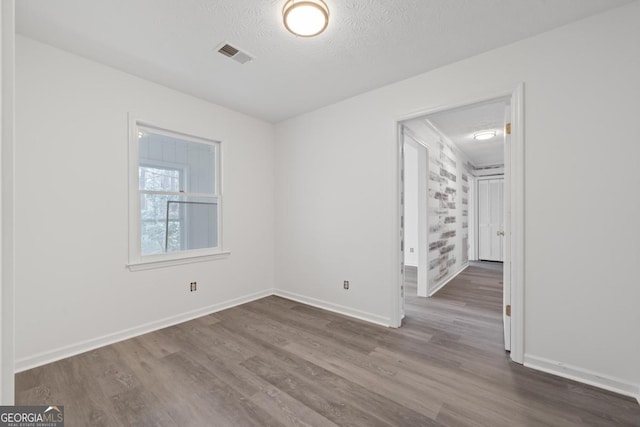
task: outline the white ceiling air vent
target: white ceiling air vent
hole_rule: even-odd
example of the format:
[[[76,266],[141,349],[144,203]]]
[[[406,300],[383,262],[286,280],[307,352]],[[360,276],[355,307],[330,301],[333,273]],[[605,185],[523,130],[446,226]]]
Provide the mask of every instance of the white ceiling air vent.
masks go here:
[[[241,64],[244,64],[253,60],[253,56],[247,53],[242,51],[226,42],[224,42],[218,47],[217,51],[221,54],[232,59]]]

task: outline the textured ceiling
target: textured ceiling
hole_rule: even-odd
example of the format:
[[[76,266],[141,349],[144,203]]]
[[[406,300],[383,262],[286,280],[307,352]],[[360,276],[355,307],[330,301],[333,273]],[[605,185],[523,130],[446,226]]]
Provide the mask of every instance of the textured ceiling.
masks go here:
[[[630,0],[326,0],[331,14],[328,30],[314,39],[297,38],[285,30],[281,22],[282,0],[18,0],[16,4],[16,20],[19,33],[144,78],[251,115],[275,122],[527,37],[626,3]],[[256,56],[254,61],[242,66],[214,51],[224,40]]]
[[[500,164],[504,163],[504,151],[503,147],[504,137],[504,129],[508,111],[509,99],[505,98],[470,105],[427,115],[404,122],[415,134],[421,135],[424,128],[435,129],[450,139],[468,158],[477,167]],[[496,135],[492,139],[480,141],[473,138],[474,134],[481,131],[495,131]]]
[[[471,162],[476,166],[483,166],[499,164],[503,164],[503,148],[506,111],[508,100],[478,104],[454,110],[445,111],[427,116],[424,120],[451,139],[458,148],[465,153]],[[485,131],[496,131],[496,136],[488,140],[480,141],[473,138],[474,132]]]

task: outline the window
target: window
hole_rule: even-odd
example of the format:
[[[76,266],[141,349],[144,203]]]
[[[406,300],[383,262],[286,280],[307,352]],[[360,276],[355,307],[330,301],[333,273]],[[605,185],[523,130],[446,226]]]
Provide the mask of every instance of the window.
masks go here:
[[[186,262],[207,260],[222,252],[221,235],[220,149],[220,143],[151,126],[135,121],[132,130],[130,153],[130,269],[148,268]]]

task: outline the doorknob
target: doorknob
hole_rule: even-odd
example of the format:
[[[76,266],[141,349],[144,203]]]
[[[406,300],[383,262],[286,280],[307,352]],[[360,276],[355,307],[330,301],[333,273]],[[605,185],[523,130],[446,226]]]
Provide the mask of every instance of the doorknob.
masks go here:
[[[505,235],[504,231],[498,231],[497,234],[497,236],[503,236]]]

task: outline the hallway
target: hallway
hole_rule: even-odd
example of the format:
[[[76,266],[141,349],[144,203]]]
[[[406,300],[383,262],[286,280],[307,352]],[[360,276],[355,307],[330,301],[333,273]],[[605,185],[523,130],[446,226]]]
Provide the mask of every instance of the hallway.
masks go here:
[[[470,266],[430,298],[417,297],[416,268],[406,267],[405,316],[401,330],[412,331],[416,337],[430,335],[427,345],[429,360],[449,361],[447,381],[465,391],[465,404],[453,404],[446,398],[436,420],[444,424],[485,425],[614,425],[640,426],[640,408],[634,399],[530,369],[512,362],[504,348],[502,317],[502,263],[472,262]]]

